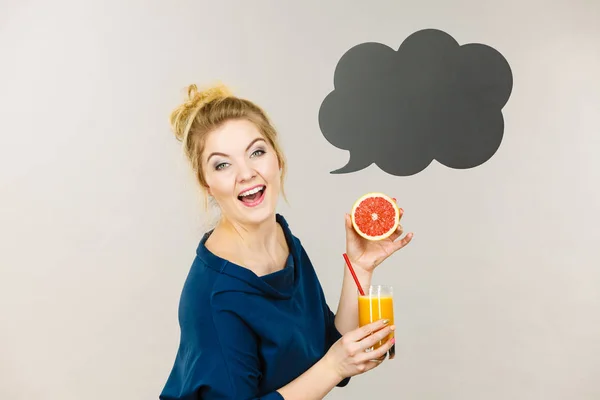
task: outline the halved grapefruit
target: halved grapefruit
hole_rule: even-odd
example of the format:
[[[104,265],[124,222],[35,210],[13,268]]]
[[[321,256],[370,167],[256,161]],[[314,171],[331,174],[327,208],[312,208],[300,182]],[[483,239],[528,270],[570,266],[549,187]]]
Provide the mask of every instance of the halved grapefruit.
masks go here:
[[[395,232],[399,224],[400,212],[395,200],[385,194],[377,192],[371,192],[362,196],[354,203],[351,213],[351,218],[354,229],[361,236],[366,239],[374,241],[385,239]]]

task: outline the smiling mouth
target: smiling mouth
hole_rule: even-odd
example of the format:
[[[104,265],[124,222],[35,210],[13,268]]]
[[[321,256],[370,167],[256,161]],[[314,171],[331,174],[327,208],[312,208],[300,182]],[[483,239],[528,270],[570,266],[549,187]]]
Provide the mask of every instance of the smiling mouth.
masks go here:
[[[262,200],[262,198],[266,189],[266,185],[262,185],[254,188],[241,193],[238,197],[238,199],[247,205],[254,205]]]

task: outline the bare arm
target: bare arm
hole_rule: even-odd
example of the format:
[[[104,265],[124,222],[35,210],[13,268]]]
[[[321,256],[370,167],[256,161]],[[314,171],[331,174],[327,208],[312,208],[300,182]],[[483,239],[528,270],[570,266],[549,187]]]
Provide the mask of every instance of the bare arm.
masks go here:
[[[312,400],[323,399],[343,378],[338,375],[333,368],[329,366],[325,358],[321,358],[317,363],[297,378],[285,386],[278,390],[278,391],[285,400]]]
[[[344,271],[343,282],[338,306],[335,318],[335,325],[339,332],[343,335],[348,332],[357,328],[358,328],[358,290],[353,278],[347,266],[344,263]],[[365,271],[359,268],[354,268],[358,279],[363,287],[370,285],[371,283],[372,274]]]
[[[300,376],[277,391],[286,400],[313,400],[322,399],[344,378],[364,373],[378,366],[378,362],[369,361],[384,356],[393,344],[394,340],[388,340],[385,344],[369,353],[365,351],[379,341],[384,340],[395,326],[388,326],[386,322],[380,320],[367,325],[361,328],[353,330],[347,333],[330,348],[326,355]]]

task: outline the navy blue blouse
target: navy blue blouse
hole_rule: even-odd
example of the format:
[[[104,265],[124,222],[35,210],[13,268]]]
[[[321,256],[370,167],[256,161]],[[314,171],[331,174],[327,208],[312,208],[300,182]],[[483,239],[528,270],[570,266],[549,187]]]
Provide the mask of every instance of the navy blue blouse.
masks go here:
[[[334,315],[326,303],[323,291],[312,264],[299,239],[292,234],[284,218],[277,213],[276,219],[283,229],[290,252],[284,269],[260,278],[251,271],[217,256],[204,247],[210,232],[206,233],[198,245],[196,255],[183,288],[179,305],[180,343],[172,370],[160,396],[161,400],[233,399],[240,400],[248,399],[283,400],[282,396],[276,391],[299,376],[316,363],[341,336],[334,324]],[[337,386],[346,386],[348,378],[340,382]]]

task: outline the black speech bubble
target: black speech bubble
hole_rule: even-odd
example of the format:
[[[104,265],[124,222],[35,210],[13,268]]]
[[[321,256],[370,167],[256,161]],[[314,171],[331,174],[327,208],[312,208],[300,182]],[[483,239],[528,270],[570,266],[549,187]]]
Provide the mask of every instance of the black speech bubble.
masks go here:
[[[460,45],[447,33],[433,28],[418,31],[407,37],[396,51],[380,43],[363,43],[352,48],[343,55],[336,68],[334,78],[334,90],[326,96],[319,111],[319,125],[324,136],[333,146],[350,151],[350,159],[345,166],[330,173],[348,173],[358,171],[374,163],[385,172],[398,176],[409,176],[424,170],[434,159],[449,168],[466,169],[478,166],[490,159],[497,151],[503,138],[504,124],[502,109],[508,100],[512,91],[513,79],[509,64],[499,52],[487,45],[476,43]]]

